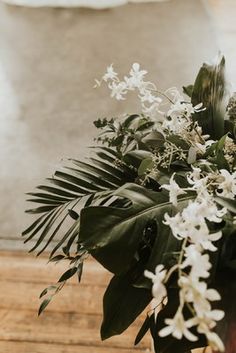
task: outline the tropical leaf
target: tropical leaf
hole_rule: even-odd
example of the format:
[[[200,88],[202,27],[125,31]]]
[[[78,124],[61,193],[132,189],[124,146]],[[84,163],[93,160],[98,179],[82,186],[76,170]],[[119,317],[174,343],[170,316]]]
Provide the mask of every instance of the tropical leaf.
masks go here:
[[[200,103],[203,103],[203,107],[207,109],[199,113],[195,114],[195,119],[199,124],[202,128],[204,134],[208,134],[214,139],[218,139],[224,135],[224,120],[226,113],[227,99],[227,91],[225,75],[225,57],[220,56],[214,64],[203,64],[199,72],[195,81],[192,93],[192,102],[194,106]]]
[[[140,288],[135,288],[130,282],[128,274],[121,276],[114,276],[111,280],[109,286],[108,286],[103,299],[103,322],[101,328],[101,336],[103,340],[115,335],[121,334],[125,330],[126,330],[137,317],[145,308],[151,300],[152,296],[151,291],[146,289]]]
[[[134,344],[136,345],[141,342],[141,341],[148,331],[149,331],[150,327],[150,323],[153,318],[154,314],[154,312],[151,316],[147,315],[137,335],[135,339],[135,340]]]
[[[236,200],[234,199],[225,198],[225,197],[216,196],[215,199],[217,203],[223,207],[225,207],[231,212],[235,214],[236,214]]]
[[[127,208],[122,208],[99,206],[86,207],[81,212],[81,219],[79,241],[102,265],[110,271],[118,275],[127,272],[138,248],[143,239],[144,230],[150,221],[156,221],[158,228],[154,259],[151,267],[161,262],[163,256],[165,252],[166,244],[174,242],[174,248],[176,248],[176,241],[170,232],[170,228],[163,224],[163,217],[166,212],[171,213],[174,211],[174,206],[168,201],[168,195],[165,191],[159,192],[155,192],[138,185],[129,183],[120,188],[112,194],[115,196],[130,200],[132,204]],[[188,196],[179,200],[179,208],[183,208],[192,196]],[[96,219],[96,222],[91,222],[91,219]]]
[[[101,146],[94,150],[93,157],[89,158],[86,162],[75,160],[70,160],[70,165],[66,166],[61,171],[56,171],[53,177],[48,179],[48,184],[38,186],[38,191],[30,193],[29,201],[39,205],[26,211],[32,214],[40,215],[31,226],[26,229],[22,234],[25,238],[25,242],[36,239],[35,244],[30,251],[38,250],[38,255],[48,248],[49,245],[56,241],[52,250],[51,257],[58,250],[64,246],[64,251],[68,254],[70,250],[75,244],[78,237],[79,227],[79,217],[81,208],[86,207],[94,203],[99,203],[98,199],[104,200],[113,191],[120,187],[127,181],[134,181],[137,175],[132,168],[122,162],[117,152],[110,148]]]

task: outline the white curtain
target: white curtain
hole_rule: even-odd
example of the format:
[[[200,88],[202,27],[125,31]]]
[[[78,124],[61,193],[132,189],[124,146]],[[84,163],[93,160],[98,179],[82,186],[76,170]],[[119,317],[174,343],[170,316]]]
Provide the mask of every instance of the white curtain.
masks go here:
[[[3,2],[14,5],[26,6],[35,7],[49,6],[54,7],[87,7],[96,9],[100,9],[118,6],[123,5],[129,2],[157,2],[168,1],[166,0],[2,0]]]

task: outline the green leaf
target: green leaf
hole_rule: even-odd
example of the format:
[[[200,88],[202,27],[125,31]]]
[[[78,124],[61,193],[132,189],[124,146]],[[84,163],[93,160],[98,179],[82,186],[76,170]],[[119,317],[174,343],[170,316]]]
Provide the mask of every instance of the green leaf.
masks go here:
[[[53,206],[42,206],[37,208],[31,209],[26,210],[26,213],[32,214],[47,213],[55,209],[55,205],[51,205]]]
[[[131,206],[125,209],[119,208],[100,206],[90,207],[86,208],[81,211],[81,225],[79,237],[81,243],[104,267],[115,274],[119,274],[128,270],[132,259],[142,240],[143,232],[148,222],[155,220],[158,224],[158,236],[162,238],[162,233],[165,234],[164,228],[170,228],[163,224],[163,220],[164,214],[173,212],[173,206],[168,200],[168,195],[165,191],[159,192],[154,192],[135,184],[127,184],[116,191],[112,195],[128,199],[132,202]],[[194,198],[189,196],[179,200],[179,208],[184,207],[189,199]],[[165,237],[160,242],[165,244],[167,240]]]
[[[44,227],[48,227],[47,226],[50,222],[52,217],[54,216],[55,210],[43,215],[43,217],[40,217],[37,221],[32,224],[32,226],[26,229],[22,234],[23,236],[27,234],[28,235],[24,242],[25,243],[32,239],[32,238],[42,230],[43,232]],[[40,223],[36,222],[40,220]]]
[[[66,190],[71,191],[75,193],[77,193],[77,197],[80,196],[88,194],[92,192],[90,189],[90,191],[84,188],[68,182],[66,182],[63,180],[62,180],[55,178],[48,178],[47,180],[51,183],[57,186]],[[78,185],[80,185],[79,183]]]
[[[189,85],[187,86],[183,86],[183,92],[188,96],[191,98],[192,96],[194,86],[193,85]]]
[[[152,158],[152,153],[148,151],[140,150],[137,150],[129,152],[126,155],[125,153],[124,160],[126,164],[131,165],[136,168],[140,168],[139,167],[143,159]]]
[[[39,192],[36,192],[32,193],[28,193],[26,194],[32,196],[36,198],[36,197],[47,200],[52,200],[54,202],[58,201],[59,202],[64,202],[71,201],[69,200],[73,197],[66,197],[56,196],[55,194],[43,193]]]
[[[145,174],[148,170],[151,170],[154,164],[153,160],[149,158],[143,160],[142,161],[138,169],[138,175],[141,176]]]
[[[48,287],[43,290],[40,295],[39,298],[41,298],[47,294],[48,292],[53,290],[54,292],[58,287],[56,285],[52,285]]]
[[[136,318],[145,308],[151,300],[152,298],[151,292],[149,290],[136,288],[132,286],[128,279],[128,276],[124,275],[125,276],[114,276],[111,281],[105,293],[103,301],[104,315],[103,321],[101,329],[101,336],[103,340],[115,335],[121,334],[125,330],[130,326],[130,325]]]
[[[54,195],[58,195],[66,198],[65,202],[66,201],[70,201],[68,200],[76,198],[78,197],[78,194],[72,193],[58,188],[46,185],[41,185],[36,188],[38,189],[43,190],[48,192]]]
[[[106,171],[117,178],[116,182],[123,180],[124,180],[130,175],[115,165],[111,165],[110,163],[102,161],[102,160],[96,158],[92,158],[92,156],[90,159],[96,167],[97,166],[101,168],[101,169]]]
[[[81,281],[83,270],[83,262],[82,262],[78,265],[77,274],[78,278],[78,282],[82,282]]]
[[[208,160],[217,165],[218,169],[225,169],[229,170],[229,166],[227,160],[225,159],[224,152],[224,148],[227,135],[227,134],[223,136],[219,139],[219,140],[211,145],[207,150],[205,154],[205,157],[208,157]]]
[[[50,298],[45,299],[41,304],[38,311],[38,315],[39,317],[42,312],[43,312],[50,302],[52,298],[53,297],[48,297]]]
[[[73,276],[77,271],[77,267],[74,267],[68,270],[62,275],[58,281],[59,282],[63,282],[67,280]]]
[[[136,114],[135,114],[128,116],[123,123],[124,128],[129,128],[130,126],[135,120],[140,118],[140,116]]]
[[[235,214],[236,214],[236,200],[226,198],[218,196],[216,196],[215,199],[217,203],[223,207],[225,207],[231,212]]]
[[[120,160],[116,151],[106,147],[96,147],[95,154],[99,157],[94,159],[89,159],[89,163],[82,162],[75,160],[72,161],[78,168],[65,167],[62,171],[57,171],[53,178],[48,179],[50,183],[56,186],[44,185],[37,186],[41,192],[29,193],[32,197],[30,201],[36,203],[40,203],[39,207],[33,208],[26,212],[34,214],[42,213],[43,215],[33,222],[33,224],[24,231],[22,235],[27,235],[26,242],[39,235],[36,243],[31,250],[32,251],[39,247],[43,243],[44,245],[37,255],[41,254],[55,238],[56,234],[59,241],[52,251],[51,256],[67,241],[66,248],[68,254],[71,247],[77,239],[79,225],[78,218],[79,211],[81,207],[85,207],[94,202],[99,203],[99,198],[104,199],[105,194],[123,185],[126,180],[132,181],[136,178],[137,174]],[[68,222],[64,222],[67,219],[68,213],[75,222],[75,226],[69,224],[68,231],[64,226],[65,223],[68,227]]]
[[[57,244],[53,249],[50,254],[50,258],[55,254],[57,250],[61,247],[68,238],[72,237],[73,239],[77,239],[76,238],[78,234],[79,227],[79,223],[78,222],[74,222],[74,223],[66,232],[63,236],[58,242]],[[66,245],[66,249],[68,250],[68,248]],[[67,255],[68,255],[67,251],[66,254]]]
[[[76,160],[72,160],[74,164],[81,168],[85,170],[85,171],[81,170],[77,170],[73,169],[76,173],[86,178],[92,182],[93,182],[95,186],[100,187],[110,188],[114,188],[114,186],[120,186],[121,182],[120,178],[118,178],[113,174],[115,170],[111,170],[109,171],[105,166],[106,170],[101,169],[94,165]]]
[[[64,255],[57,255],[49,259],[49,262],[58,262],[66,258],[65,257]]]
[[[48,223],[45,223],[45,226],[36,243],[33,247],[34,248],[31,248],[30,252],[34,251],[42,242],[45,238],[51,229],[51,228],[56,221],[61,215],[64,209],[64,208],[62,205],[60,208],[56,209],[52,215],[52,217],[50,218]],[[29,239],[30,238],[27,238],[27,242]]]
[[[154,148],[163,146],[164,142],[165,142],[165,138],[164,137],[160,132],[156,131],[152,131],[142,139],[142,142],[146,144],[146,145]]]
[[[79,214],[73,210],[71,208],[70,210],[69,208],[68,213],[72,219],[77,220],[78,220],[79,216]]]
[[[169,141],[176,146],[180,147],[184,150],[188,150],[190,146],[189,143],[178,135],[173,134],[168,136],[167,136],[166,140]]]
[[[41,216],[35,221],[26,229],[22,232],[22,236],[24,236],[32,232],[41,221],[46,218],[47,214],[46,216],[45,214]]]
[[[149,315],[147,315],[146,318],[143,323],[135,339],[135,343],[134,344],[136,345],[141,342],[141,341],[146,334],[150,328],[150,321],[152,318],[150,319]],[[151,316],[152,316],[155,314],[153,313]]]
[[[203,105],[206,109],[203,111],[195,114],[195,119],[203,129],[203,134],[209,134],[212,139],[217,139],[221,138],[224,134],[224,119],[226,112],[226,107],[227,103],[226,98],[227,94],[226,89],[225,68],[225,60],[222,56],[217,59],[216,63],[210,65],[205,63],[201,68],[198,74],[194,84],[192,95],[192,102],[194,106],[200,103],[203,103]]]

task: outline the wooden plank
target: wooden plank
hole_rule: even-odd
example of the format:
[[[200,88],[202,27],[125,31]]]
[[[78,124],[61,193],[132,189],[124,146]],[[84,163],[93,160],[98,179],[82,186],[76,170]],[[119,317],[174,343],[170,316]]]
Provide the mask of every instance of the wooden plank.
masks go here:
[[[51,353],[119,353],[134,353],[133,349],[125,349],[119,348],[119,352],[116,348],[106,347],[88,346],[59,345],[57,344],[47,344],[35,342],[22,342],[14,341],[10,342],[6,341],[0,341],[0,352],[7,353],[46,353],[50,352]],[[208,348],[205,352],[204,349],[196,349],[191,352],[193,353],[211,353],[212,351]],[[134,351],[140,353],[153,353],[148,349],[138,349]]]
[[[1,322],[0,337],[0,341],[8,341],[35,342],[49,344],[63,344],[74,345],[106,347],[121,348],[129,348],[133,347],[133,343],[139,328],[139,327],[133,325],[121,336],[115,336],[105,341],[101,342],[99,334],[99,329],[101,322],[101,317],[97,315],[79,314],[75,313],[75,312],[63,313],[54,312],[46,313],[38,319],[32,312],[33,311],[0,309],[0,318]],[[147,335],[139,345],[139,348],[148,348],[150,345],[150,337]]]
[[[62,290],[62,291],[55,296],[47,308],[47,311],[69,312],[76,311],[77,313],[100,314],[102,313],[102,298],[105,291],[105,287],[78,284],[77,286],[66,285]],[[33,310],[37,315],[37,311],[42,300],[39,300],[39,295],[44,288],[42,284],[18,282],[17,284],[12,281],[0,281],[0,288],[5,289],[0,291],[0,308],[12,310],[13,309],[24,310]]]
[[[68,262],[64,261],[57,264],[53,263],[48,263],[48,254],[45,254],[37,258],[33,255],[25,252],[14,252],[0,251],[0,266],[1,270],[0,275],[0,280],[9,280],[17,282],[22,282],[41,283],[45,286],[57,282],[62,273],[68,269]],[[103,286],[108,284],[111,277],[111,274],[107,271],[99,264],[91,258],[88,258],[85,263],[82,281],[83,284],[91,284]],[[71,284],[79,285],[76,276],[70,280]]]
[[[134,324],[121,336],[116,336],[106,341],[102,342],[99,334],[102,317],[102,297],[105,290],[105,285],[112,276],[93,260],[88,260],[82,283],[78,284],[76,279],[70,281],[54,299],[42,316],[37,317],[37,311],[39,304],[38,295],[49,283],[58,278],[65,269],[63,264],[47,264],[47,257],[43,256],[39,259],[21,252],[1,252],[0,257],[0,264],[1,268],[0,281],[1,290],[0,297],[0,351],[5,353],[9,352],[20,353],[43,353],[48,351],[53,352],[74,353],[76,348],[76,353],[97,353],[114,352],[126,353],[143,350],[150,347],[150,337],[147,335],[138,347],[133,348],[133,343],[142,322],[142,318],[138,318]]]
[[[13,341],[11,342],[7,341],[0,341],[0,352],[5,353],[63,353],[132,353],[135,351],[132,349],[125,349],[119,348],[119,351],[115,348],[108,347],[86,346],[60,345],[56,344],[47,344],[35,342],[25,342]],[[136,350],[136,353],[148,353],[148,351],[144,349]]]

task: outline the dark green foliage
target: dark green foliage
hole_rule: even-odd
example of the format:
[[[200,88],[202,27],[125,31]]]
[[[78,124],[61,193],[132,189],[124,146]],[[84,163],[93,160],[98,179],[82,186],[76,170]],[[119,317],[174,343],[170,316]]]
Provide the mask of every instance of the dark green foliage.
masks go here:
[[[215,64],[204,64],[200,70],[195,81],[192,92],[192,102],[194,106],[200,103],[203,103],[203,107],[207,109],[195,115],[195,119],[199,124],[202,128],[204,134],[209,134],[212,139],[217,139],[221,138],[224,134],[224,121],[226,113],[227,100],[226,102],[227,91],[225,75],[225,61],[224,57],[219,57]]]
[[[40,315],[46,308],[50,302],[52,298],[53,297],[48,297],[50,298],[45,299],[41,304],[38,311],[38,316],[40,316]]]
[[[69,261],[69,267],[61,276],[56,284],[43,290],[39,298],[44,298],[39,310],[39,316],[71,276],[77,276],[80,283],[83,271],[83,263],[87,256],[91,255],[108,270],[114,274],[105,292],[103,303],[104,316],[100,335],[104,339],[124,332],[152,300],[151,281],[144,276],[144,269],[154,272],[157,265],[162,264],[168,269],[177,263],[182,243],[171,233],[171,228],[163,223],[165,213],[172,215],[180,211],[196,196],[194,190],[178,197],[178,208],[169,202],[169,193],[161,189],[161,185],[167,183],[175,171],[175,180],[182,188],[189,186],[186,175],[191,169],[191,163],[199,162],[196,149],[179,134],[155,131],[153,120],[146,116],[136,114],[126,116],[123,120],[109,119],[98,119],[94,124],[101,132],[97,140],[102,145],[91,148],[93,156],[84,161],[73,159],[61,170],[55,172],[54,177],[47,179],[47,184],[38,186],[37,191],[29,194],[30,200],[37,205],[26,212],[37,216],[33,224],[22,233],[26,241],[36,240],[31,251],[37,250],[37,256],[52,246],[49,261],[56,263],[63,260]],[[227,125],[224,121],[226,110],[226,84],[224,74],[224,57],[214,65],[203,64],[194,84],[183,88],[185,94],[191,97],[193,105],[203,103],[205,110],[194,115],[194,119],[211,138],[219,140],[208,147],[203,157],[212,163],[211,168],[231,170],[224,154],[226,137],[235,137],[235,101],[227,109],[229,120]],[[171,336],[160,338],[157,333],[164,325],[165,318],[173,316],[179,303],[177,292],[176,272],[167,279],[168,301],[156,318],[153,312],[147,316],[136,337],[135,344],[139,343],[148,331],[152,334],[156,353],[190,353],[191,349],[206,345],[205,338],[192,329],[199,338],[198,342],[191,342],[185,339],[178,340]],[[236,209],[235,201],[216,196],[216,202],[228,210],[227,217],[219,224],[209,224],[210,230],[222,230],[223,236],[219,243],[219,249],[212,258],[212,281],[217,269],[236,271],[235,228],[231,225]],[[155,161],[155,157],[163,156],[168,145],[179,147],[185,154],[180,161],[177,152],[173,150],[165,166]],[[184,308],[184,316],[189,317],[189,308]],[[206,164],[201,170],[208,172],[210,167]]]
[[[143,323],[136,337],[134,344],[136,345],[140,343],[143,338],[149,330],[150,328],[151,320],[153,320],[154,312],[151,316],[147,315],[146,318]]]
[[[187,86],[183,86],[183,91],[187,96],[191,98],[193,93],[193,90],[194,86],[193,85],[189,85]]]
[[[122,208],[96,206],[83,209],[81,213],[80,241],[87,250],[106,268],[110,271],[116,274],[122,273],[128,270],[131,262],[142,238],[144,229],[149,221],[156,220],[158,223],[160,237],[164,237],[163,242],[161,240],[159,249],[155,255],[160,260],[163,253],[161,247],[164,243],[165,245],[169,238],[165,235],[165,228],[169,231],[169,227],[165,227],[163,223],[163,216],[166,212],[171,213],[173,209],[172,205],[168,200],[168,196],[166,192],[154,192],[138,185],[134,184],[127,184],[113,193],[113,196],[121,197],[129,199],[133,204],[126,209]],[[180,207],[184,206],[191,197],[187,197],[179,202]],[[96,223],[91,223],[90,219],[96,219]],[[171,235],[171,239],[174,239]]]
[[[73,276],[77,271],[77,267],[74,267],[68,270],[62,275],[58,281],[59,282],[63,282],[67,280]]]
[[[121,276],[114,276],[111,281],[105,293],[103,301],[103,306],[104,310],[103,317],[103,321],[101,329],[101,336],[103,340],[115,335],[120,334],[130,326],[130,325],[136,318],[145,308],[151,300],[152,298],[151,292],[148,290],[140,288],[135,288],[130,281],[129,275],[125,275]]]
[[[33,214],[42,214],[33,224],[22,233],[26,242],[37,237],[37,240],[31,251],[38,249],[38,254],[46,250],[49,245],[62,234],[57,244],[51,252],[51,256],[65,244],[68,252],[78,238],[79,230],[79,216],[81,208],[88,206],[99,197],[109,195],[109,193],[122,185],[128,180],[133,181],[137,174],[127,165],[123,167],[123,163],[119,158],[117,153],[112,149],[105,147],[98,147],[93,156],[88,162],[83,162],[75,160],[71,160],[73,167],[65,167],[63,171],[57,171],[54,177],[49,179],[50,185],[42,185],[37,188],[43,192],[30,193],[31,197],[30,201],[36,203],[40,203],[42,206],[26,211]],[[67,232],[63,231],[66,224]],[[50,184],[54,184],[53,188]]]
[[[142,148],[145,146],[140,138],[151,132],[151,129],[154,124],[151,120],[142,115],[135,114],[126,117],[123,121],[118,122],[112,119],[110,120],[104,119],[95,121],[95,126],[102,130],[102,131],[96,141],[106,144],[110,147],[115,147],[116,151],[121,155],[126,153],[135,149]]]
[[[220,140],[216,142],[211,145],[207,150],[205,154],[205,157],[207,157],[209,161],[216,165],[218,168],[219,169],[225,169],[229,170],[229,166],[227,161],[224,156],[224,150],[225,142],[227,135],[225,135],[219,139]]]

